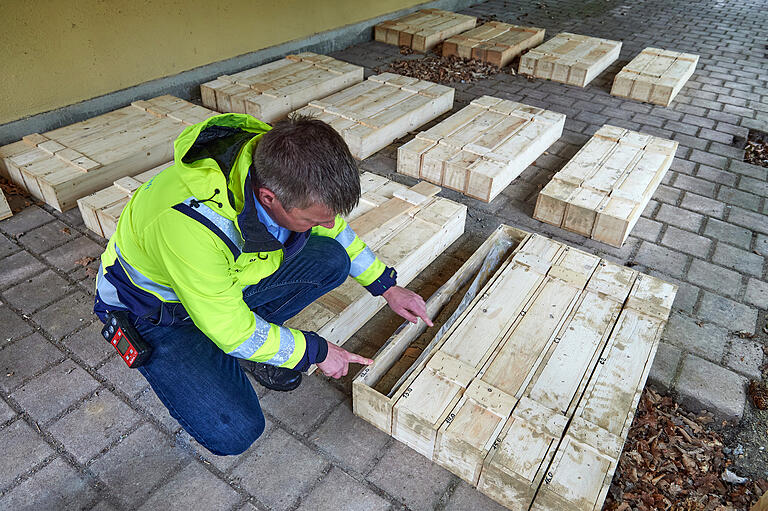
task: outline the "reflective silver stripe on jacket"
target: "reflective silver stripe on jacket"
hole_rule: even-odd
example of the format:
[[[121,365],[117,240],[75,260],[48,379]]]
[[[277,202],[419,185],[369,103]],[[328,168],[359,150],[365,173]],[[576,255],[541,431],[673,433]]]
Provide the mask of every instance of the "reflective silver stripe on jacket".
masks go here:
[[[115,244],[115,249],[117,256],[117,260],[121,265],[135,285],[150,292],[154,293],[161,297],[164,301],[171,302],[179,302],[180,300],[172,288],[157,283],[145,276],[125,261],[120,252],[119,248]]]
[[[254,355],[258,349],[262,347],[267,340],[270,328],[270,323],[267,322],[255,313],[253,313],[256,324],[254,331],[250,336],[237,347],[227,354],[240,358],[248,359]]]
[[[369,268],[375,262],[375,256],[371,250],[367,247],[351,261],[350,274],[353,277],[357,277]]]
[[[245,243],[240,233],[237,229],[233,221],[218,213],[206,204],[198,201],[193,196],[182,202],[187,205],[193,207],[191,202],[196,201],[197,205],[193,209],[210,221],[217,227],[242,251]]]
[[[292,332],[287,327],[279,326],[280,344],[278,351],[271,359],[265,362],[265,363],[278,366],[284,364],[290,357],[293,353],[295,348],[295,340]]]
[[[352,229],[348,224],[334,239],[338,242],[346,249],[350,246],[355,239],[356,235]]]

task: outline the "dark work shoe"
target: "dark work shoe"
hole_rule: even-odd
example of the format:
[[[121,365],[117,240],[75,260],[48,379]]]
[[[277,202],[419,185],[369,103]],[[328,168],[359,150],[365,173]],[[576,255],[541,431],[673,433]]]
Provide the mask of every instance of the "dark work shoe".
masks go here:
[[[263,386],[269,389],[279,391],[290,391],[295,389],[301,384],[302,378],[302,373],[296,370],[284,368],[262,363],[257,363],[249,361],[240,361],[243,368],[251,372],[256,380]]]

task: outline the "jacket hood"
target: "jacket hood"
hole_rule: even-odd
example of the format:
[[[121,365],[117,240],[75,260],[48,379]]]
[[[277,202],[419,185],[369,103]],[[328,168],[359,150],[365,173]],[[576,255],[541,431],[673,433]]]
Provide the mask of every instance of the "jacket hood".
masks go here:
[[[271,129],[269,125],[258,120],[249,115],[228,113],[215,116],[201,123],[186,128],[174,142],[174,164],[180,168],[182,179],[199,202],[213,202],[215,211],[232,220],[237,224],[245,241],[244,252],[260,252],[282,249],[283,245],[270,234],[257,218],[253,195],[250,191],[250,171],[254,149],[262,135]]]

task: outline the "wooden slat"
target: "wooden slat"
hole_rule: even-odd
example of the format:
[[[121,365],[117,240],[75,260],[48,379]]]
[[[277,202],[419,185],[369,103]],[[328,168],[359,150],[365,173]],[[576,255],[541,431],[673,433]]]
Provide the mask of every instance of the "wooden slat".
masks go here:
[[[397,45],[409,47],[421,52],[425,52],[432,48],[445,39],[475,27],[476,17],[435,9],[425,9],[394,20],[388,20],[378,24],[374,28],[374,37],[376,41]]]
[[[569,84],[584,87],[618,58],[622,43],[618,41],[614,41],[563,32],[525,54],[520,58],[519,73]]]
[[[577,153],[539,194],[534,212],[534,218],[617,247],[622,245],[672,163],[677,147],[677,142],[619,128],[605,124]]]
[[[5,196],[2,190],[0,190],[0,220],[3,220],[12,216],[13,214]]]
[[[483,96],[442,122],[426,131],[417,134],[415,139],[401,147],[398,153],[398,172],[417,177],[454,189],[474,198],[489,202],[517,177],[561,135],[565,119],[564,115],[489,96]]]

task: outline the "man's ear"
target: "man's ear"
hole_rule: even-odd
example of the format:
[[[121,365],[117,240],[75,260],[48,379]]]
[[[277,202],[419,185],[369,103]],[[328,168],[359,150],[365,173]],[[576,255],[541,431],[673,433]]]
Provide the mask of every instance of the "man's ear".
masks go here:
[[[259,187],[256,194],[259,201],[264,207],[269,208],[273,207],[276,203],[277,199],[274,193],[270,189],[263,187]]]

